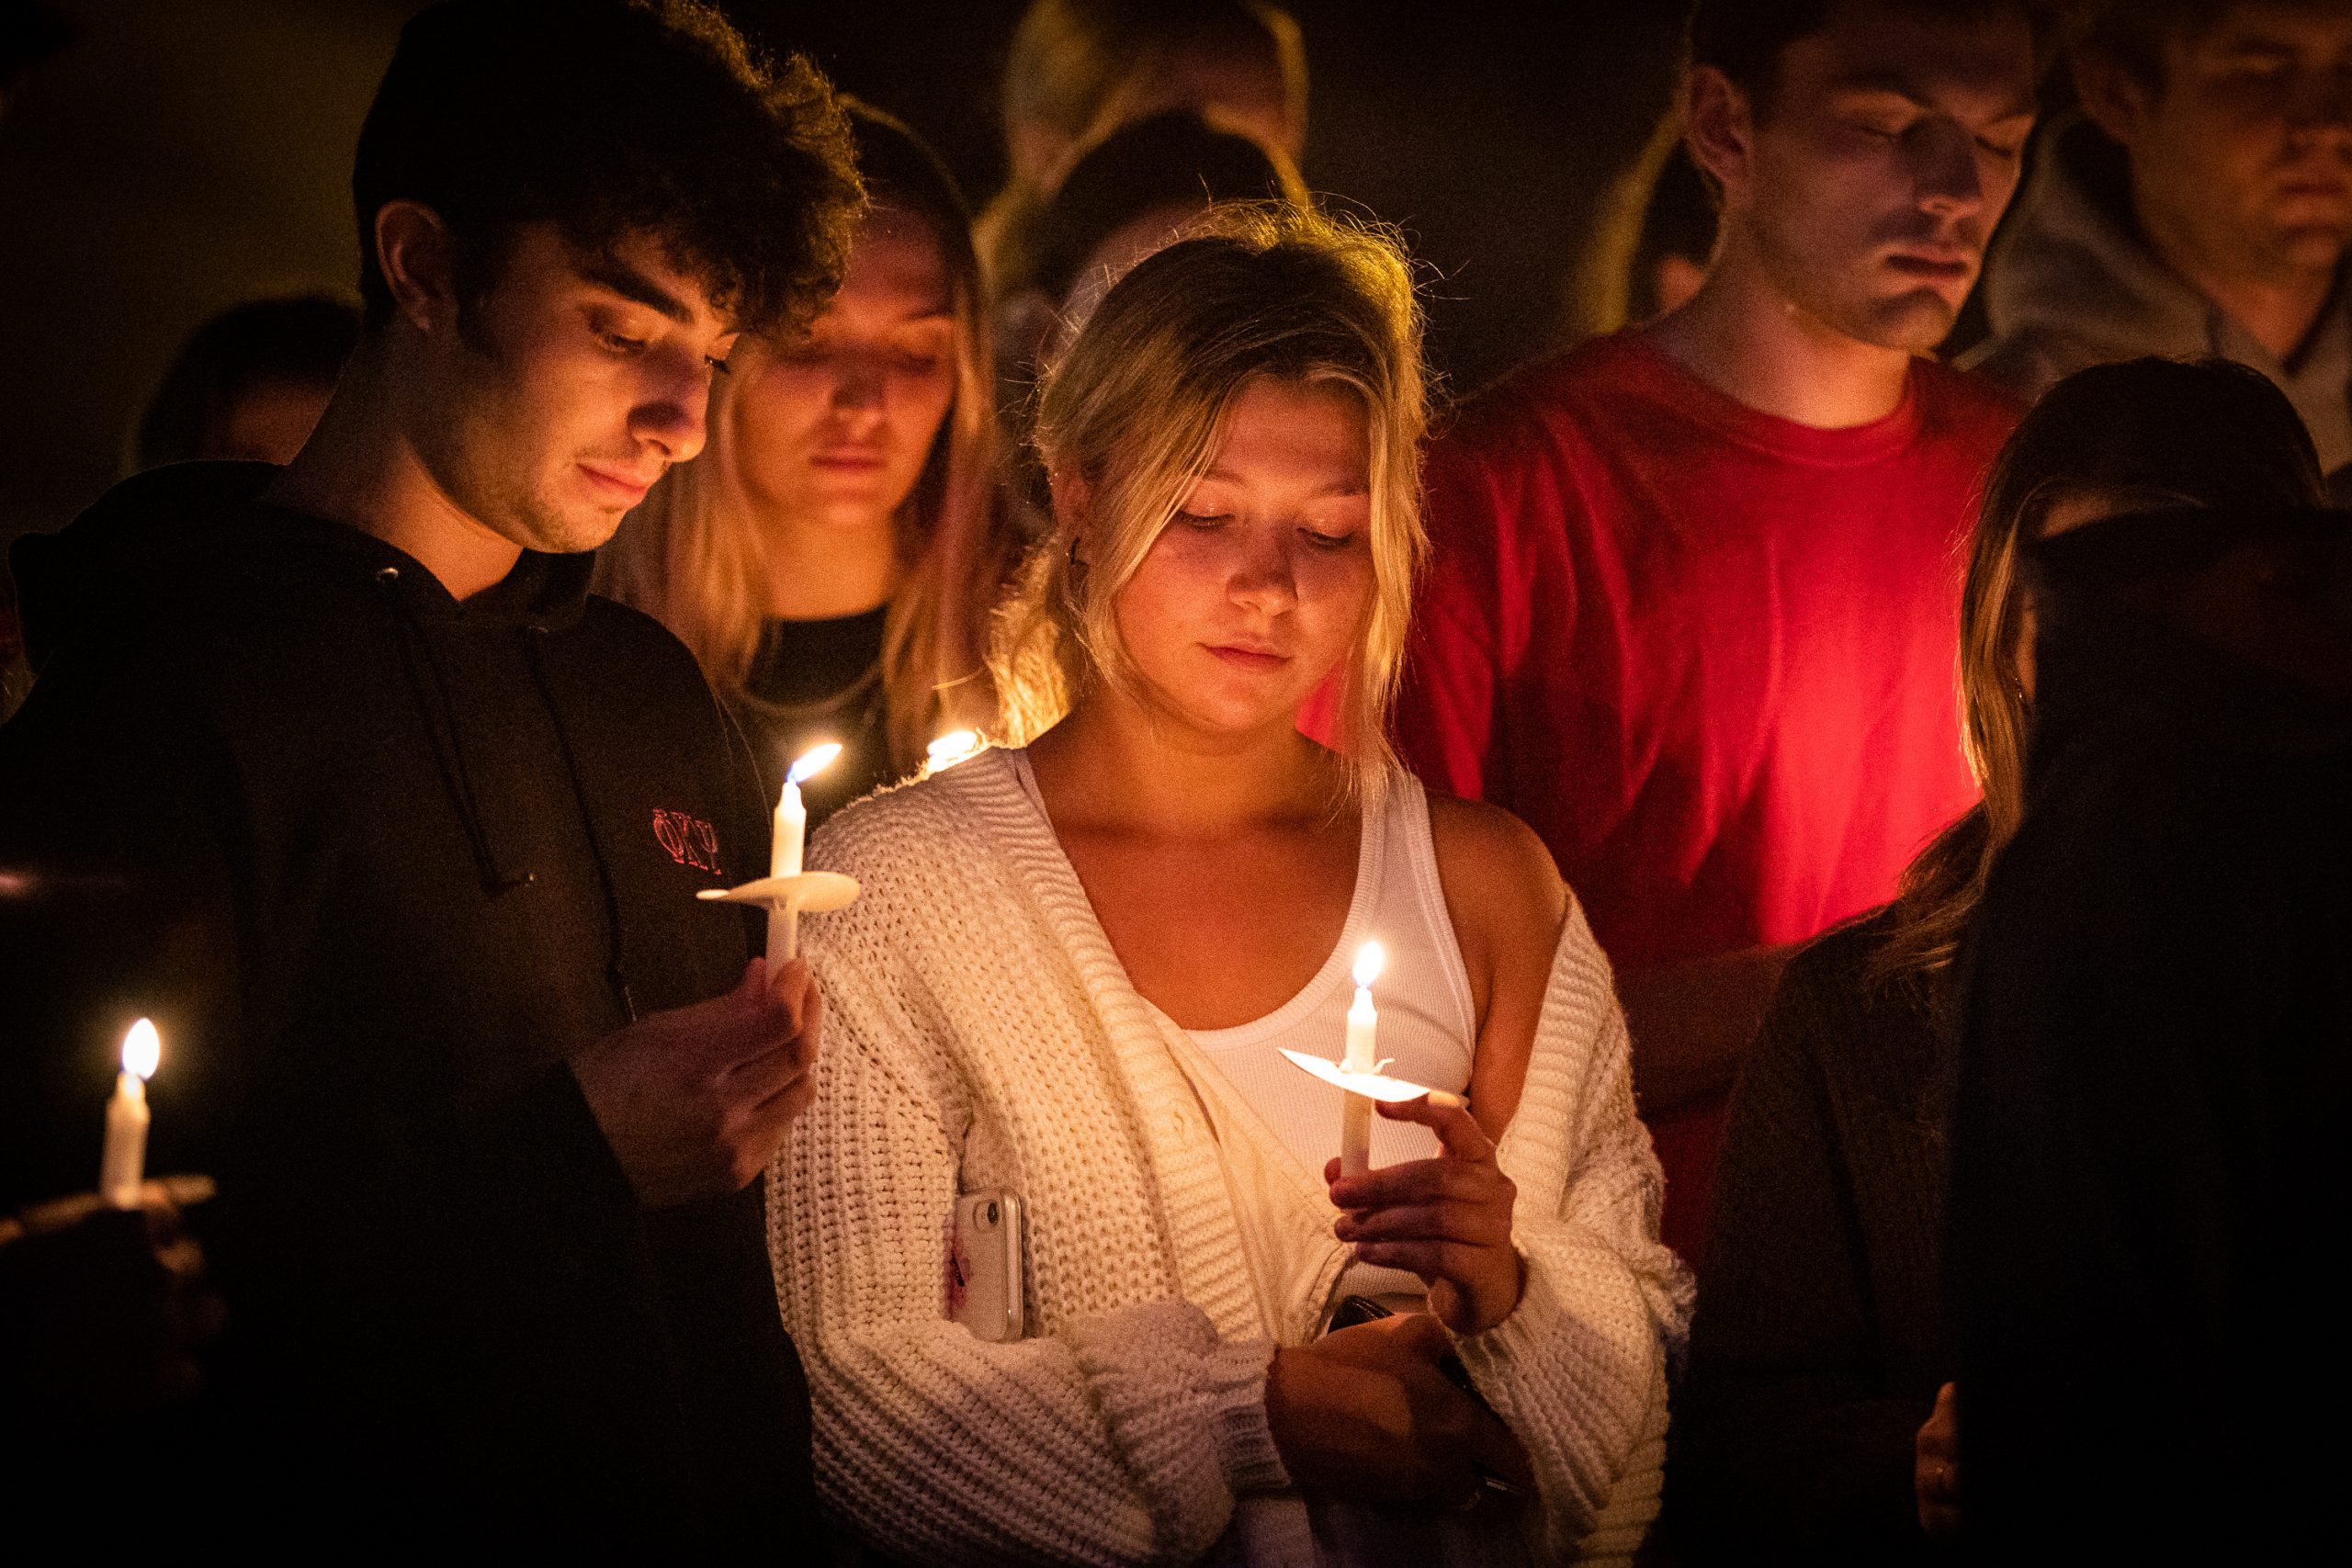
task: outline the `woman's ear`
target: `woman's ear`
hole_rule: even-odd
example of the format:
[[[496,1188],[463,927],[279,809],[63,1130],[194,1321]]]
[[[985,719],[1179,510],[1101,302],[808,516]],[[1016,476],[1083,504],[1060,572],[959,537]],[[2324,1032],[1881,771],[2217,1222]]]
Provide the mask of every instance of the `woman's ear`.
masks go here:
[[[1090,520],[1093,496],[1092,488],[1081,475],[1068,468],[1049,468],[1047,476],[1057,522],[1074,537],[1083,535]]]

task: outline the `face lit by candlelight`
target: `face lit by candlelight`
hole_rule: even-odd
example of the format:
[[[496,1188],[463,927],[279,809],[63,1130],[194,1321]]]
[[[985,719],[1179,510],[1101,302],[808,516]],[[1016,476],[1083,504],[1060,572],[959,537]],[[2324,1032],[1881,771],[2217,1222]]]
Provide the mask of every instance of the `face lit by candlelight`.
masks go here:
[[[153,1076],[158,1066],[160,1058],[160,1036],[153,1023],[146,1018],[140,1018],[127,1032],[120,1055],[122,1070],[143,1081]]]
[[[1118,636],[1152,705],[1199,731],[1230,734],[1291,724],[1300,705],[1351,652],[1363,634],[1374,584],[1370,538],[1369,424],[1361,398],[1343,385],[1250,382],[1232,400],[1208,466],[1115,599]]]
[[[956,378],[956,300],[949,260],[939,239],[922,220],[887,207],[876,209],[854,248],[843,285],[805,333],[784,342],[754,337],[744,342],[725,403],[741,482],[761,514],[818,530],[888,530],[920,480],[953,403]]]
[[[494,269],[480,289],[458,289],[450,244],[435,216],[412,203],[393,203],[407,244],[386,268],[413,333],[414,371],[401,420],[419,461],[436,488],[463,513],[492,533],[526,548],[562,554],[599,547],[669,466],[692,459],[704,446],[706,408],[713,375],[733,348],[737,331],[714,309],[706,288],[677,269],[657,241],[640,234],[591,254],[572,247],[551,224],[523,224],[501,249]]]

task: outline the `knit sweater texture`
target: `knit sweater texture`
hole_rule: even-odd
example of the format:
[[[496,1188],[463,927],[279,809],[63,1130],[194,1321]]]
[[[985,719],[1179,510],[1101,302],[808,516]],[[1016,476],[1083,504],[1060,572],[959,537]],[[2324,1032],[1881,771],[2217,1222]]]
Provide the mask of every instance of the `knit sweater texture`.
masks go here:
[[[856,876],[864,894],[848,910],[809,922],[807,948],[829,1015],[818,1097],[771,1169],[769,1239],[784,1314],[800,1342],[813,1390],[820,1494],[882,1550],[914,1562],[1121,1564],[1234,1559],[1237,1500],[1280,1496],[1289,1481],[1267,1425],[1263,1388],[1272,1350],[1315,1335],[1347,1250],[1328,1235],[1274,1324],[1256,1302],[1211,1131],[1145,1000],[1130,984],[1057,841],[1001,753],[992,753],[846,809],[811,844],[810,865]],[[1555,958],[1521,1104],[1498,1155],[1519,1191],[1515,1237],[1528,1266],[1525,1298],[1504,1324],[1456,1345],[1479,1391],[1526,1446],[1539,1482],[1531,1524],[1548,1560],[1629,1561],[1655,1511],[1664,1451],[1666,1352],[1688,1320],[1688,1279],[1656,1237],[1660,1177],[1632,1099],[1627,1042],[1606,963],[1577,912]],[[1026,1202],[1028,1339],[981,1343],[944,1311],[947,1231],[956,1192],[1002,1188]]]
[[[1676,1549],[1688,1562],[1773,1561],[1907,1562],[1928,1549],[1915,1515],[1914,1438],[1951,1372],[1940,1293],[1941,1148],[1938,1069],[1944,1024],[1925,985],[1875,983],[1867,967],[1893,929],[1883,910],[1811,943],[1788,967],[1734,1095],[1685,1379],[1678,1401],[1668,1508]]]

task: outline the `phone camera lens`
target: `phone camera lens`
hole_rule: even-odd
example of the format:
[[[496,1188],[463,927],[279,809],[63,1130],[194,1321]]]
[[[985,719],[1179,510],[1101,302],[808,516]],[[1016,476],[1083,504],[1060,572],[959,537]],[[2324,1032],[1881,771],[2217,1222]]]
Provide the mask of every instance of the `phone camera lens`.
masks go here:
[[[993,1225],[999,1223],[999,1204],[992,1201],[988,1205],[986,1211],[986,1220],[989,1224]]]

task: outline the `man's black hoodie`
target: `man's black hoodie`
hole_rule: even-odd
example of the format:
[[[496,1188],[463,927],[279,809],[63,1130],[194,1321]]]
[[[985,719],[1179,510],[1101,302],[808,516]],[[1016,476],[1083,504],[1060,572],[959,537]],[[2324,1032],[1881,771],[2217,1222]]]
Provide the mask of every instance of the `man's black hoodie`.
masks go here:
[[[566,1061],[638,1016],[717,996],[740,982],[753,929],[739,910],[693,897],[762,871],[767,839],[756,773],[684,649],[650,620],[585,592],[591,558],[526,554],[504,582],[460,604],[414,559],[368,535],[262,502],[272,468],[188,464],[126,481],[59,536],[23,540],[14,557],[36,690],[0,736],[0,1106],[8,1202],[89,1187],[120,1030],[139,1011],[163,1026],[150,1170],[209,1173],[220,1195],[196,1213],[232,1325],[200,1412],[175,1430],[206,1508],[233,1528],[331,1514],[357,1529],[689,1543],[698,1537],[801,1538],[812,1521],[806,1389],[768,1281],[757,1186],[729,1201],[653,1213],[639,1211]]]

